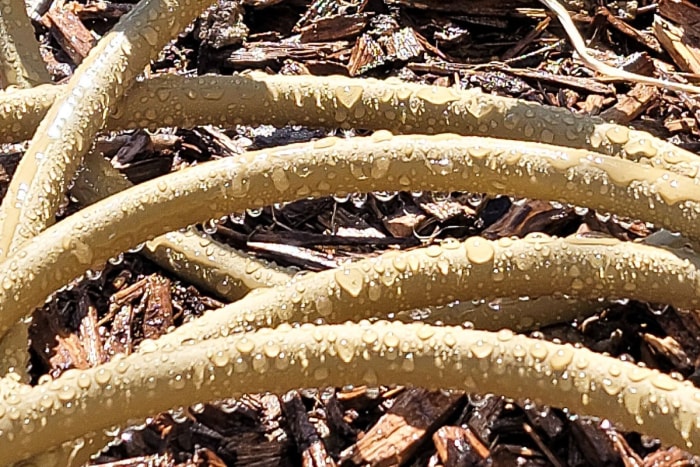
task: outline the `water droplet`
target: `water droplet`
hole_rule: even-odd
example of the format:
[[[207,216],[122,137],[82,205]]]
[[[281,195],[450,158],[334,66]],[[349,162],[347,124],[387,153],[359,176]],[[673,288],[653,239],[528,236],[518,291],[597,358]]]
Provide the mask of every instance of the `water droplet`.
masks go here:
[[[335,349],[338,355],[342,361],[346,363],[350,363],[354,356],[355,350],[354,346],[351,342],[346,339],[341,339],[335,343]]]
[[[548,353],[547,346],[540,342],[536,342],[529,347],[530,354],[537,360],[544,360]]]
[[[285,170],[280,167],[275,167],[272,172],[271,178],[275,187],[279,192],[283,192],[288,190],[290,186],[290,183]]]
[[[392,191],[381,191],[377,192],[372,193],[376,199],[381,202],[389,202],[393,200],[397,195],[399,193]]]
[[[169,380],[168,384],[172,387],[177,390],[180,390],[184,388],[186,384],[186,378],[181,374],[176,374]]]
[[[351,201],[354,206],[359,209],[363,207],[365,204],[367,200],[367,194],[365,193],[354,193],[351,197]]]
[[[493,247],[489,241],[479,237],[470,237],[464,241],[467,257],[469,261],[475,264],[484,264],[493,260],[495,253]]]
[[[262,208],[250,208],[246,209],[246,214],[251,217],[253,218],[257,218],[258,217],[262,214],[263,210]]]
[[[321,317],[325,317],[329,316],[332,312],[333,308],[333,304],[331,300],[326,296],[320,295],[315,298],[314,302],[316,307],[317,312]]]
[[[367,345],[373,345],[377,343],[378,339],[378,335],[374,330],[370,329],[367,330],[362,333],[362,341]]]
[[[435,331],[433,327],[428,325],[423,325],[418,329],[417,334],[417,336],[422,340],[427,340],[432,337],[435,333]]]
[[[108,384],[112,377],[112,372],[108,369],[103,368],[99,368],[95,373],[95,380],[98,384],[103,385],[104,385]]]
[[[217,367],[224,367],[228,365],[230,361],[229,354],[224,351],[218,351],[214,353],[210,359],[213,364]]]
[[[363,287],[364,276],[361,272],[355,268],[343,268],[336,271],[334,275],[335,279],[339,286],[353,297],[358,297]]]
[[[281,350],[280,346],[277,342],[270,340],[265,343],[263,347],[263,351],[266,357],[271,358],[276,358],[279,354]]]
[[[470,349],[474,356],[479,359],[483,359],[489,356],[493,350],[493,345],[490,343],[480,339],[471,345],[470,344]]]
[[[237,350],[243,355],[250,354],[253,350],[255,346],[254,342],[246,337],[244,336],[237,340],[235,345]]]
[[[651,379],[651,382],[656,388],[667,391],[672,391],[678,388],[678,382],[666,375],[659,374]]]
[[[564,348],[559,348],[549,360],[550,366],[553,370],[558,371],[564,371],[571,362],[573,358],[573,350],[568,347],[562,347]]]

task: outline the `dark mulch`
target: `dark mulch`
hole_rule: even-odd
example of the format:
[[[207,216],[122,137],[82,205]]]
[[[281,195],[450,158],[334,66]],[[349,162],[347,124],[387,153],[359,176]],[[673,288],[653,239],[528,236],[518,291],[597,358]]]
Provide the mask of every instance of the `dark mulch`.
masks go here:
[[[699,124],[696,99],[637,85],[602,81],[575,59],[559,24],[533,0],[470,1],[400,0],[243,0],[221,0],[196,25],[166,48],[152,67],[154,72],[229,73],[254,68],[276,73],[390,77],[442,86],[479,87],[485,91],[539,102],[630,124],[692,150],[698,147]],[[616,430],[609,421],[578,417],[568,412],[498,397],[398,387],[301,389],[280,396],[260,394],[182,409],[153,417],[142,427],[124,429],[94,463],[116,466],[155,465],[396,465],[645,465],[694,465],[700,461],[675,448],[666,449],[653,439]],[[411,248],[436,239],[480,234],[490,238],[540,232],[556,235],[592,232],[628,240],[646,237],[654,231],[648,224],[568,205],[471,193],[400,193],[359,194],[250,209],[200,226],[221,241],[284,265],[315,271],[327,269],[348,258],[362,258],[390,248]],[[159,337],[170,326],[223,305],[220,301],[164,272],[135,252],[127,252],[58,293],[53,301],[35,313],[32,329],[32,376],[59,375],[68,368],[86,368],[109,360],[116,353],[132,351],[142,339]],[[637,73],[700,72],[699,39],[693,28],[700,9],[687,2],[637,2],[609,2],[611,7],[588,4],[573,19],[602,60]],[[533,332],[533,336],[577,343],[699,381],[700,323],[697,312],[680,313],[669,307],[627,301],[601,305],[600,313],[583,322],[562,324]],[[199,162],[253,149],[324,137],[329,130],[271,127],[218,129],[207,127],[147,133],[139,130],[118,136],[108,157],[136,183]],[[94,43],[91,31],[102,34],[134,6],[129,2],[53,3],[38,30],[52,52],[45,57],[56,81],[69,76]],[[4,191],[20,155],[7,153],[0,160],[0,196]],[[68,199],[64,216],[78,208]]]

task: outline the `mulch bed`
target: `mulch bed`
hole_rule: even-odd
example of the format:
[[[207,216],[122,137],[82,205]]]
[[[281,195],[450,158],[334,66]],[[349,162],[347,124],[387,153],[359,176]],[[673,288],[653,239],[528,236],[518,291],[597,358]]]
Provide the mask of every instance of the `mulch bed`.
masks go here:
[[[152,72],[230,73],[250,69],[289,74],[332,74],[384,78],[394,76],[409,81],[483,90],[596,115],[651,132],[690,150],[698,149],[700,126],[698,101],[693,96],[667,93],[647,86],[603,81],[577,61],[558,22],[535,1],[334,0],[221,0],[197,24],[162,52]],[[679,466],[700,464],[700,459],[639,434],[618,432],[609,421],[585,418],[525,401],[519,404],[498,396],[397,387],[300,389],[283,395],[258,394],[159,414],[140,427],[124,429],[93,464],[117,466],[160,465],[381,465],[572,465]],[[262,207],[207,223],[200,227],[222,241],[283,265],[316,272],[393,248],[410,248],[441,238],[483,235],[491,239],[537,232],[559,235],[592,232],[632,241],[655,232],[648,224],[570,205],[469,193],[399,193],[360,194]],[[32,377],[57,376],[69,368],[86,368],[109,360],[116,353],[132,351],[144,338],[156,338],[172,326],[222,305],[221,301],[166,273],[133,251],[111,260],[102,271],[92,271],[56,295],[53,301],[35,313],[31,330]],[[692,27],[700,17],[700,9],[689,2],[662,1],[657,4],[616,2],[617,8],[587,4],[573,19],[601,60],[636,73],[665,76],[675,72],[700,73],[700,33]],[[582,322],[567,323],[539,330],[532,335],[581,344],[700,382],[700,315],[653,304],[624,301],[601,305],[600,313]],[[242,151],[319,138],[335,132],[308,128],[243,127],[228,129],[204,127],[156,132],[135,131],[116,136],[107,155],[135,183],[209,159],[234,155]],[[134,5],[128,2],[54,3],[43,17],[42,38],[53,50],[45,58],[56,81],[65,79],[95,43],[91,30],[101,35]],[[0,196],[4,191],[19,155],[6,153],[0,160]],[[77,209],[68,198],[63,216]]]

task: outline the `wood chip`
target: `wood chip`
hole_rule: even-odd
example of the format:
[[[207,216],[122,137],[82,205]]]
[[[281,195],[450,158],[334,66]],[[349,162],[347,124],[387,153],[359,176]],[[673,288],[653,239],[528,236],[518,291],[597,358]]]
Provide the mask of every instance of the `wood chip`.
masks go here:
[[[197,37],[202,40],[204,45],[217,49],[241,44],[246,38],[249,31],[243,21],[243,8],[240,2],[232,0],[218,0],[218,2],[210,6],[202,15],[199,21],[199,25]]]
[[[644,458],[643,463],[643,467],[657,467],[661,466],[670,467],[686,467],[697,466],[700,460],[697,456],[693,456],[676,447],[671,447],[667,449],[663,448],[651,453]]]
[[[514,236],[523,236],[533,232],[547,232],[555,234],[577,222],[577,218],[573,209],[569,207],[554,208],[549,202],[534,200],[514,203],[505,215],[496,222],[483,231],[481,235],[489,239]]]
[[[99,329],[97,311],[94,305],[87,294],[83,294],[79,301],[79,309],[78,316],[82,316],[79,326],[79,334],[81,338],[81,345],[84,351],[86,361],[89,367],[94,367],[107,361],[108,357],[104,349],[103,339]]]
[[[51,8],[45,16],[48,21],[51,34],[56,40],[64,51],[76,65],[80,64],[97,42],[87,28],[86,29],[76,14],[69,9],[59,8]]]
[[[126,288],[119,290],[110,297],[110,302],[118,307],[133,301],[143,295],[146,285],[147,287],[148,278],[142,278]]]
[[[501,55],[501,60],[509,60],[515,58],[522,52],[547,29],[551,21],[551,17],[547,16],[537,24],[535,28],[531,30],[510,49]]]
[[[612,442],[607,436],[605,432],[593,423],[589,421],[581,419],[577,419],[571,422],[572,439],[588,464],[591,465],[619,465],[621,462],[621,457]]]
[[[500,417],[506,407],[506,403],[503,397],[494,395],[484,396],[484,398],[471,414],[467,422],[468,426],[481,441],[488,445],[491,438],[494,422]]]
[[[309,43],[304,44],[289,42],[248,42],[241,48],[227,55],[224,59],[226,63],[235,69],[248,68],[257,68],[278,65],[286,59],[301,61],[312,60],[323,60],[334,54],[346,49],[348,44],[342,40],[335,42]]]
[[[419,388],[413,388],[407,390],[399,396],[393,406],[367,433],[362,439],[341,454],[341,461],[348,460],[355,464],[362,465],[370,464],[377,467],[382,467],[402,464],[415,452],[430,434],[434,427],[442,422],[453,413],[464,398],[463,393],[452,393],[448,394],[442,391],[430,391]]]
[[[102,1],[97,1],[97,2],[84,5],[77,2],[71,2],[66,6],[83,21],[98,20],[103,21],[107,19],[118,19],[125,14],[131,11],[135,5],[127,3],[113,3],[115,2],[106,3]]]
[[[294,390],[289,392],[282,397],[282,406],[284,414],[288,422],[288,427],[292,434],[296,443],[297,447],[301,454],[303,467],[332,467],[336,466],[335,461],[329,456],[324,443],[320,437],[314,426],[310,421],[303,402],[298,391]]]
[[[401,387],[395,388],[389,391],[384,391],[378,394],[374,391],[370,391],[366,386],[360,386],[349,389],[345,389],[335,394],[341,405],[346,409],[352,409],[358,411],[365,411],[376,407],[381,404],[386,400],[399,394],[405,390]]]
[[[666,336],[662,338],[649,333],[644,333],[642,337],[644,341],[650,348],[654,354],[659,354],[666,358],[674,367],[680,370],[692,368],[692,363],[679,343],[672,336]]]
[[[490,457],[489,449],[479,440],[469,428],[464,428],[457,426],[443,426],[434,434],[432,438],[440,460],[445,467],[453,467],[471,465],[478,465],[482,462],[487,461]]]
[[[639,43],[657,53],[662,53],[663,51],[657,39],[651,35],[643,33],[622,20],[613,15],[605,6],[597,8],[596,15],[605,19],[605,21],[615,29],[631,39]]]
[[[166,333],[173,324],[173,311],[170,290],[170,281],[167,279],[155,274],[148,277],[148,284],[146,290],[146,303],[143,320],[143,338],[154,339]]]
[[[577,102],[576,106],[581,110],[586,113],[590,115],[598,115],[602,109],[604,105],[606,98],[600,95],[594,94],[589,94],[583,102]]]
[[[385,63],[386,59],[384,51],[378,42],[368,34],[364,34],[357,39],[352,51],[348,66],[349,76],[357,76],[373,68],[375,68]]]
[[[345,419],[342,407],[335,391],[332,396],[325,403],[327,423],[331,433],[341,438],[352,441],[356,440],[358,430],[356,429]]]
[[[669,119],[664,121],[664,127],[671,133],[690,132],[694,133],[697,129],[697,119],[690,117],[680,117],[682,118]]]
[[[412,236],[414,232],[418,230],[421,223],[426,220],[427,216],[416,206],[411,204],[406,206],[402,212],[391,214],[382,218],[383,226],[395,237],[399,237],[399,238]]]
[[[653,32],[658,39],[662,46],[671,57],[675,63],[682,71],[694,73],[700,73],[700,43],[691,36],[686,35],[685,28],[675,25],[669,21],[657,16],[655,16],[653,26]]]
[[[660,96],[660,92],[658,88],[641,84],[636,84],[631,91],[621,98],[616,105],[600,114],[601,117],[607,121],[613,122],[624,125],[635,119],[644,113]]]
[[[425,212],[443,222],[454,218],[458,216],[473,216],[477,213],[469,206],[454,200],[450,194],[442,196],[435,194],[431,195],[425,194],[415,200],[416,204]]]
[[[350,76],[356,76],[390,62],[398,60],[405,61],[418,56],[425,51],[420,37],[410,28],[401,28],[403,29],[385,32],[376,39],[371,34],[364,34],[358,38],[352,50],[348,66]]]
[[[111,331],[105,345],[105,349],[110,355],[123,354],[130,354],[133,347],[132,323],[134,316],[133,306],[129,303],[120,307],[113,313],[114,317],[112,323]]]
[[[59,308],[56,302],[36,311],[30,329],[30,337],[31,345],[38,358],[48,368],[48,372],[53,378],[57,377],[70,368],[85,369],[93,367],[108,360],[107,354],[104,350],[101,336],[97,322],[97,313],[88,296],[83,289],[79,289],[77,298],[73,298],[76,308]]]
[[[331,41],[351,38],[357,36],[367,25],[369,21],[369,15],[365,14],[356,14],[354,15],[336,15],[328,17],[319,18],[300,29],[300,41],[303,43],[314,42]]]

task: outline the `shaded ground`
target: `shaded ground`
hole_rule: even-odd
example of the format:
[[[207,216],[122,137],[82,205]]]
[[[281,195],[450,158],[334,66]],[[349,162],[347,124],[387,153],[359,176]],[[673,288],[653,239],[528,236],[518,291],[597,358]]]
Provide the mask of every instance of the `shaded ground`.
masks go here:
[[[485,91],[539,102],[626,123],[693,150],[698,146],[698,102],[691,96],[665,93],[646,86],[610,83],[598,79],[574,58],[559,24],[531,0],[449,2],[396,0],[244,1],[245,5],[223,0],[195,26],[162,53],[153,72],[229,73],[254,68],[276,73],[391,77],[443,86],[480,87]],[[142,427],[125,430],[95,463],[113,465],[321,465],[325,464],[498,465],[691,465],[700,461],[676,449],[663,450],[655,440],[616,431],[608,421],[587,419],[527,403],[517,404],[499,397],[399,388],[322,388],[294,391],[282,396],[258,395],[161,414]],[[623,239],[638,239],[654,232],[648,224],[566,205],[469,193],[373,193],[262,207],[200,226],[219,240],[288,266],[317,271],[393,248],[411,248],[446,236],[459,238],[479,234],[491,238],[539,232],[560,235],[593,231]],[[103,271],[89,273],[35,313],[32,330],[33,378],[48,373],[57,376],[70,367],[84,368],[104,362],[117,352],[130,352],[142,339],[157,337],[170,326],[222,305],[220,301],[176,279],[132,251],[112,260]],[[692,27],[700,11],[690,3],[659,3],[626,8],[631,2],[618,2],[616,9],[586,5],[573,19],[601,60],[633,72],[665,77],[677,71],[700,72],[699,42]],[[700,381],[700,316],[695,312],[681,314],[670,308],[630,301],[601,306],[600,313],[582,323],[568,323],[539,330],[535,335],[583,345]],[[106,145],[112,161],[136,183],[211,158],[231,156],[241,151],[324,137],[330,131],[302,128],[204,128],[168,130],[154,134],[138,131],[119,136]],[[93,44],[91,30],[101,34],[132,6],[127,3],[55,4],[44,17],[42,32],[55,79],[65,78]],[[18,155],[2,157],[1,188],[5,187]],[[66,214],[76,208],[67,200]]]

